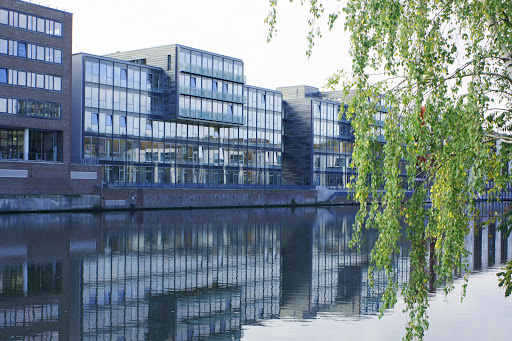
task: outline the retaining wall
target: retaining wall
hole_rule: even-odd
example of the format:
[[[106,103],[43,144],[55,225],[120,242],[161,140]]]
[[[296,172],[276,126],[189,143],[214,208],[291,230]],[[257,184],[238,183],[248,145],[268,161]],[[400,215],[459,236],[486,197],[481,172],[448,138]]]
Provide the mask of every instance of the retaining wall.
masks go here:
[[[317,190],[235,190],[207,189],[203,190],[193,189],[174,189],[170,190],[150,189],[108,189],[102,191],[101,198],[101,206],[108,209],[113,208],[191,208],[224,207],[267,206],[292,205],[307,205],[317,203]]]
[[[317,190],[239,190],[227,189],[223,190],[201,189],[102,189],[100,195],[0,195],[0,213],[40,211],[94,210],[137,209],[159,209],[194,208],[239,207],[300,205],[313,205],[317,203]]]
[[[18,212],[41,211],[81,210],[92,209],[99,207],[100,203],[100,195],[43,195],[39,196],[35,195],[13,195],[11,196],[4,196],[0,197],[0,212]]]
[[[13,162],[3,161],[0,164],[0,198],[6,198],[19,195],[41,197],[48,195],[56,196],[63,195],[99,195],[101,185],[100,166],[73,165],[58,163],[25,162],[21,161]]]

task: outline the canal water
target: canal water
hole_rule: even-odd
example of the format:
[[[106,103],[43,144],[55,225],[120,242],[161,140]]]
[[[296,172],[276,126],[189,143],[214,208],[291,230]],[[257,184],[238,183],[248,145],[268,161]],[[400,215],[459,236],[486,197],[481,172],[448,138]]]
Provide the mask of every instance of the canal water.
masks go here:
[[[367,280],[369,253],[378,235],[373,231],[366,231],[360,251],[349,248],[356,207],[327,208],[199,210],[135,212],[112,212],[100,214],[68,214],[0,215],[0,340],[357,340],[401,340],[407,321],[401,300],[379,320],[380,300],[387,282],[377,274],[373,288]],[[496,276],[503,263],[512,258],[512,238],[507,240],[495,227],[479,223],[465,243],[472,256],[468,259],[471,270],[467,297],[461,302],[460,295],[462,281],[456,280],[454,291],[446,297],[442,292],[431,293],[430,326],[425,340],[486,340],[509,339],[512,334],[512,298],[505,298]],[[399,252],[393,259],[398,284],[408,280],[410,247],[402,237]],[[491,212],[503,210],[504,205],[485,207]]]

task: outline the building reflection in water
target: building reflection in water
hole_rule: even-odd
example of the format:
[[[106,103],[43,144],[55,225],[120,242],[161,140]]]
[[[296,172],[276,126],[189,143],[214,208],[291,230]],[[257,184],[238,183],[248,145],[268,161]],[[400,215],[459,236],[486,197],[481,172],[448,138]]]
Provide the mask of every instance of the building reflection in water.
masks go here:
[[[269,319],[289,317],[308,319],[325,312],[355,317],[379,312],[386,281],[380,273],[376,273],[375,284],[372,288],[367,281],[369,254],[378,235],[373,231],[366,231],[360,251],[349,248],[356,208],[351,207],[325,208],[173,211],[91,214],[63,214],[0,216],[0,339],[13,340],[188,340],[209,339],[226,340],[241,339],[244,325],[257,324]],[[485,227],[485,217],[475,223],[466,245],[472,254],[469,260],[471,269],[480,269],[510,260],[512,247],[501,232],[496,233],[496,224]],[[409,276],[409,247],[402,237],[399,253],[393,258],[397,283],[404,283]],[[502,211],[506,204],[487,204],[483,209],[489,212]]]

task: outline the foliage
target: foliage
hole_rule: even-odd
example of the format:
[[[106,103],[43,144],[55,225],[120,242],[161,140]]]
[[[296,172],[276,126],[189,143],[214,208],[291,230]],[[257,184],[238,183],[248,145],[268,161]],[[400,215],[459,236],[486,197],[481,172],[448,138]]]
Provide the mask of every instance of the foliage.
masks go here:
[[[499,286],[505,288],[505,296],[508,297],[512,292],[512,261],[509,261],[505,269],[497,274],[500,279]],[[512,210],[508,210],[502,217],[502,223],[498,226],[498,231],[502,231],[505,238],[507,238],[511,235],[512,231]]]
[[[512,262],[508,262],[506,268],[501,272],[497,274],[500,278],[499,286],[505,288],[505,296],[508,297],[512,292]]]
[[[316,38],[321,35],[320,27],[332,28],[343,17],[345,29],[351,36],[350,52],[353,64],[351,72],[338,71],[329,79],[328,86],[335,87],[341,81],[347,94],[351,91],[353,95],[347,104],[356,140],[352,161],[358,172],[354,187],[355,199],[362,205],[357,217],[355,242],[359,241],[362,228],[374,227],[379,229],[379,238],[372,253],[373,268],[385,270],[390,281],[384,298],[385,308],[393,306],[396,301],[396,285],[392,281],[393,267],[392,260],[403,221],[412,246],[410,279],[402,290],[410,320],[404,340],[421,339],[428,325],[427,317],[429,270],[435,271],[435,284],[449,292],[455,275],[467,273],[466,253],[464,241],[477,214],[474,203],[478,197],[500,191],[510,180],[507,166],[511,156],[510,138],[506,135],[512,128],[511,54],[512,38],[512,1],[503,0],[348,0],[341,10],[337,8],[339,0],[300,0],[310,11],[308,42],[310,56]],[[271,10],[266,21],[270,26],[269,39],[276,33],[277,0],[271,0]],[[511,263],[501,274],[501,283],[510,294],[512,267]],[[376,126],[375,116],[382,103],[389,109],[382,126]],[[382,147],[377,138],[381,133],[387,142]],[[400,165],[404,160],[407,167],[401,171]],[[493,187],[486,186],[491,180]]]

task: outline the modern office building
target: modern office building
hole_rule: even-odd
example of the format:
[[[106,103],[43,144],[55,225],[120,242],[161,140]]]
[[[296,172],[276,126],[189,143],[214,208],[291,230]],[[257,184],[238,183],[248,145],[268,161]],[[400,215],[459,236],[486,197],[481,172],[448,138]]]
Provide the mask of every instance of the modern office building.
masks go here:
[[[108,183],[140,182],[140,177],[149,182],[155,182],[155,178],[162,177],[162,182],[165,174],[163,164],[170,156],[170,150],[165,150],[164,138],[165,128],[170,135],[170,123],[164,124],[163,119],[155,120],[161,112],[160,102],[163,96],[164,73],[156,68],[83,54],[73,55],[73,158],[82,159],[84,163],[103,164],[102,178]]]
[[[348,120],[338,117],[342,103],[315,88],[302,86],[281,88],[277,91],[245,85],[244,62],[239,59],[179,45],[169,45],[99,56],[82,53],[71,56],[71,14],[16,0],[9,0],[0,5],[0,24],[4,29],[0,35],[0,116],[0,177],[27,179],[27,188],[36,181],[46,187],[55,182],[54,192],[73,192],[70,180],[101,180],[106,188],[133,187],[273,187],[285,184],[345,188],[354,172],[350,167],[353,139]],[[19,180],[5,180],[13,193],[19,188]],[[72,164],[82,164],[79,172]],[[286,109],[286,128],[282,123]]]
[[[355,175],[355,170],[350,167],[354,140],[350,123],[344,115],[342,99],[334,96],[333,94],[320,92],[318,88],[307,86],[290,86],[276,89],[282,93],[284,102],[284,142],[283,165],[283,177],[292,183],[300,185],[306,185],[323,186],[337,188],[346,188],[352,175]]]
[[[72,34],[72,14],[58,10],[18,0],[3,0],[0,5],[0,194],[65,194],[74,192],[70,172],[78,171],[70,166],[71,126],[71,56]],[[74,173],[78,179],[85,174]],[[85,177],[94,178],[93,172]]]
[[[128,52],[120,52],[104,57],[82,54],[73,55],[73,157],[102,165],[104,183],[109,187],[145,187],[204,186],[273,186],[281,184],[282,122],[282,98],[280,92],[245,85],[241,60],[178,45],[169,45]]]

